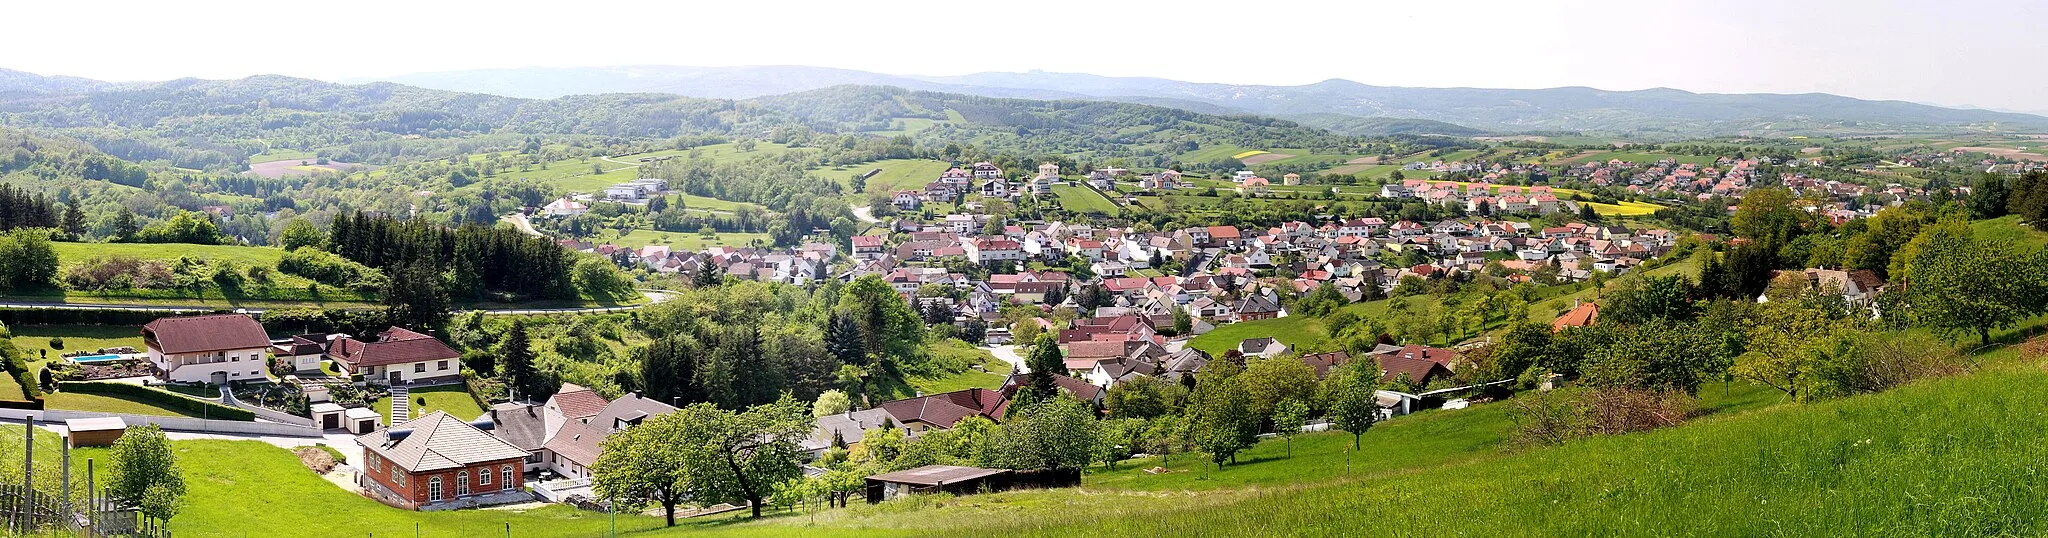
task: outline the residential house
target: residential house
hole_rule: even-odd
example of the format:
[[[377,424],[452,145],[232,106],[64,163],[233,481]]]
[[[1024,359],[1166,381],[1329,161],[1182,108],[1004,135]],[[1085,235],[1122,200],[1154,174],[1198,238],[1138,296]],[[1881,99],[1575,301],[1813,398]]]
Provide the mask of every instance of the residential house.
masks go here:
[[[165,382],[224,384],[242,380],[267,380],[265,360],[271,342],[262,326],[247,314],[218,314],[160,318],[143,326],[141,332],[153,376]]]
[[[345,373],[362,375],[367,382],[386,385],[409,385],[451,383],[461,381],[460,353],[433,337],[399,327],[392,327],[380,333],[374,341],[365,341],[344,335],[334,340],[329,347],[328,355]]]
[[[451,509],[531,500],[531,496],[523,491],[524,477],[520,469],[529,452],[487,433],[478,426],[492,427],[487,420],[473,426],[440,410],[419,418],[355,437],[364,454],[356,484],[364,494],[395,507],[418,510]]]
[[[596,413],[587,417],[563,421],[543,446],[541,466],[559,475],[570,478],[586,478],[592,475],[590,468],[601,453],[601,442],[613,434],[639,424],[648,418],[674,412],[678,409],[653,399],[641,397],[636,393],[628,393],[615,400],[608,402]]]

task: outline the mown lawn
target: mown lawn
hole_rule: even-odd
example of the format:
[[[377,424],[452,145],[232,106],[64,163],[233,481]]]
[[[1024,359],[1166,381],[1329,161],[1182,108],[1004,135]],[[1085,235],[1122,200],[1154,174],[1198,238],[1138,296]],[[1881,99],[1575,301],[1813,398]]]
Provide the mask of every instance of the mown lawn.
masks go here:
[[[850,178],[878,168],[882,171],[865,181],[865,192],[888,192],[896,190],[916,189],[936,180],[948,169],[948,163],[929,159],[890,159],[865,163],[814,169],[819,175],[843,182],[850,182]]]
[[[1052,188],[1052,192],[1057,197],[1061,207],[1070,211],[1081,213],[1090,213],[1104,215],[1115,215],[1120,214],[1122,208],[1095,191],[1086,187],[1061,184],[1055,184]]]
[[[610,243],[622,246],[637,248],[649,245],[667,245],[677,251],[694,251],[713,246],[728,246],[741,247],[748,246],[756,242],[765,244],[771,239],[764,233],[732,232],[720,233],[707,237],[691,232],[669,232],[647,229],[634,229],[622,235],[608,231],[589,240],[594,244]]]
[[[85,411],[131,414],[204,418],[199,414],[123,398],[117,395],[73,393],[60,392],[45,395],[46,408]]]
[[[55,360],[65,352],[85,351],[126,346],[140,350],[144,348],[139,326],[113,325],[13,325],[6,327],[12,335],[12,342],[33,360],[46,358]],[[62,337],[63,349],[51,347],[51,338]]]
[[[1243,339],[1262,337],[1272,337],[1293,348],[1300,349],[1304,346],[1317,347],[1327,340],[1323,332],[1323,324],[1321,319],[1298,315],[1262,320],[1225,324],[1190,340],[1189,346],[1216,356],[1236,347]]]
[[[421,388],[410,391],[412,417],[424,416],[436,410],[445,411],[457,418],[465,421],[472,420],[482,415],[484,411],[466,391],[465,386],[457,384]],[[410,417],[393,420],[391,412],[392,399],[386,397],[386,401],[378,406],[383,414],[387,425],[410,420]],[[425,403],[420,403],[423,398]]]

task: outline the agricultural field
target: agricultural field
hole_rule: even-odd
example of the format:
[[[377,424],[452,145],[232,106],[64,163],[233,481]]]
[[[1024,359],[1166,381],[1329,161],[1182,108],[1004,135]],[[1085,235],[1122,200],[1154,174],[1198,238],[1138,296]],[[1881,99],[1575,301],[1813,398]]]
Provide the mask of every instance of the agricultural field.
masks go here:
[[[1638,163],[1653,163],[1666,159],[1670,159],[1682,164],[1709,165],[1715,162],[1717,158],[1713,156],[1703,156],[1631,151],[1611,151],[1583,154],[1565,161],[1569,163],[1602,162],[1618,159],[1622,161]]]
[[[1061,184],[1055,184],[1052,188],[1053,194],[1057,197],[1062,208],[1079,213],[1090,213],[1115,216],[1121,213],[1121,207],[1101,194],[1087,187],[1081,186]]]
[[[297,160],[311,161],[317,158],[314,152],[290,149],[271,149],[262,153],[248,157],[249,163],[256,164],[276,161]]]
[[[217,287],[195,289],[126,289],[101,291],[85,290],[52,290],[16,294],[21,299],[83,303],[142,304],[172,306],[248,306],[252,307],[351,304],[375,302],[371,295],[330,286],[312,287],[313,280],[272,270],[268,286],[247,282],[241,290],[225,292]],[[274,267],[285,252],[273,247],[229,245],[110,243],[81,243],[59,242],[53,244],[63,266],[78,264],[96,257],[126,257],[147,260],[162,260],[175,264],[183,257],[210,263],[232,263],[242,271],[253,266]]]
[[[673,251],[693,251],[714,246],[745,246],[757,243],[767,244],[770,240],[766,233],[735,232],[724,232],[708,237],[692,232],[668,232],[642,228],[620,235],[616,231],[608,230],[586,240],[594,244],[609,243],[634,248],[650,245],[669,245]]]
[[[365,165],[332,161],[326,164],[319,164],[312,158],[298,160],[284,159],[251,164],[250,173],[267,178],[279,178],[292,175],[307,175],[319,173],[327,173],[344,174],[350,172],[373,168]]]
[[[896,190],[916,189],[938,179],[948,168],[949,164],[941,161],[924,159],[891,159],[866,163],[815,169],[823,176],[848,183],[852,177],[878,168],[883,171],[865,181],[866,192],[888,192]]]

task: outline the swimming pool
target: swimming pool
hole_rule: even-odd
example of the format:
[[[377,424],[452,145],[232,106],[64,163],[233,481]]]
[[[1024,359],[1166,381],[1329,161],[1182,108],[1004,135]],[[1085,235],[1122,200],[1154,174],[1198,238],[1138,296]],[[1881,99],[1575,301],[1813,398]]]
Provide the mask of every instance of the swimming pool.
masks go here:
[[[101,355],[83,356],[71,358],[72,362],[83,364],[90,364],[111,362],[127,360],[125,356],[116,354],[105,354]]]

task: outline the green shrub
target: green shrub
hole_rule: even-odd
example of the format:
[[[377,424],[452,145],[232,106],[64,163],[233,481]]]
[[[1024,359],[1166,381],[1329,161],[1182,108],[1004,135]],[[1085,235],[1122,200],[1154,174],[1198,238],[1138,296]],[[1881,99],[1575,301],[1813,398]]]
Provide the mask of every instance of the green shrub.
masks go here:
[[[286,253],[279,261],[276,268],[281,272],[301,276],[323,284],[353,289],[360,291],[372,291],[382,288],[386,280],[383,272],[329,252],[311,247],[302,247]]]
[[[49,339],[48,344],[51,349],[59,350],[63,350],[65,345],[64,340],[60,337],[53,337]]]

